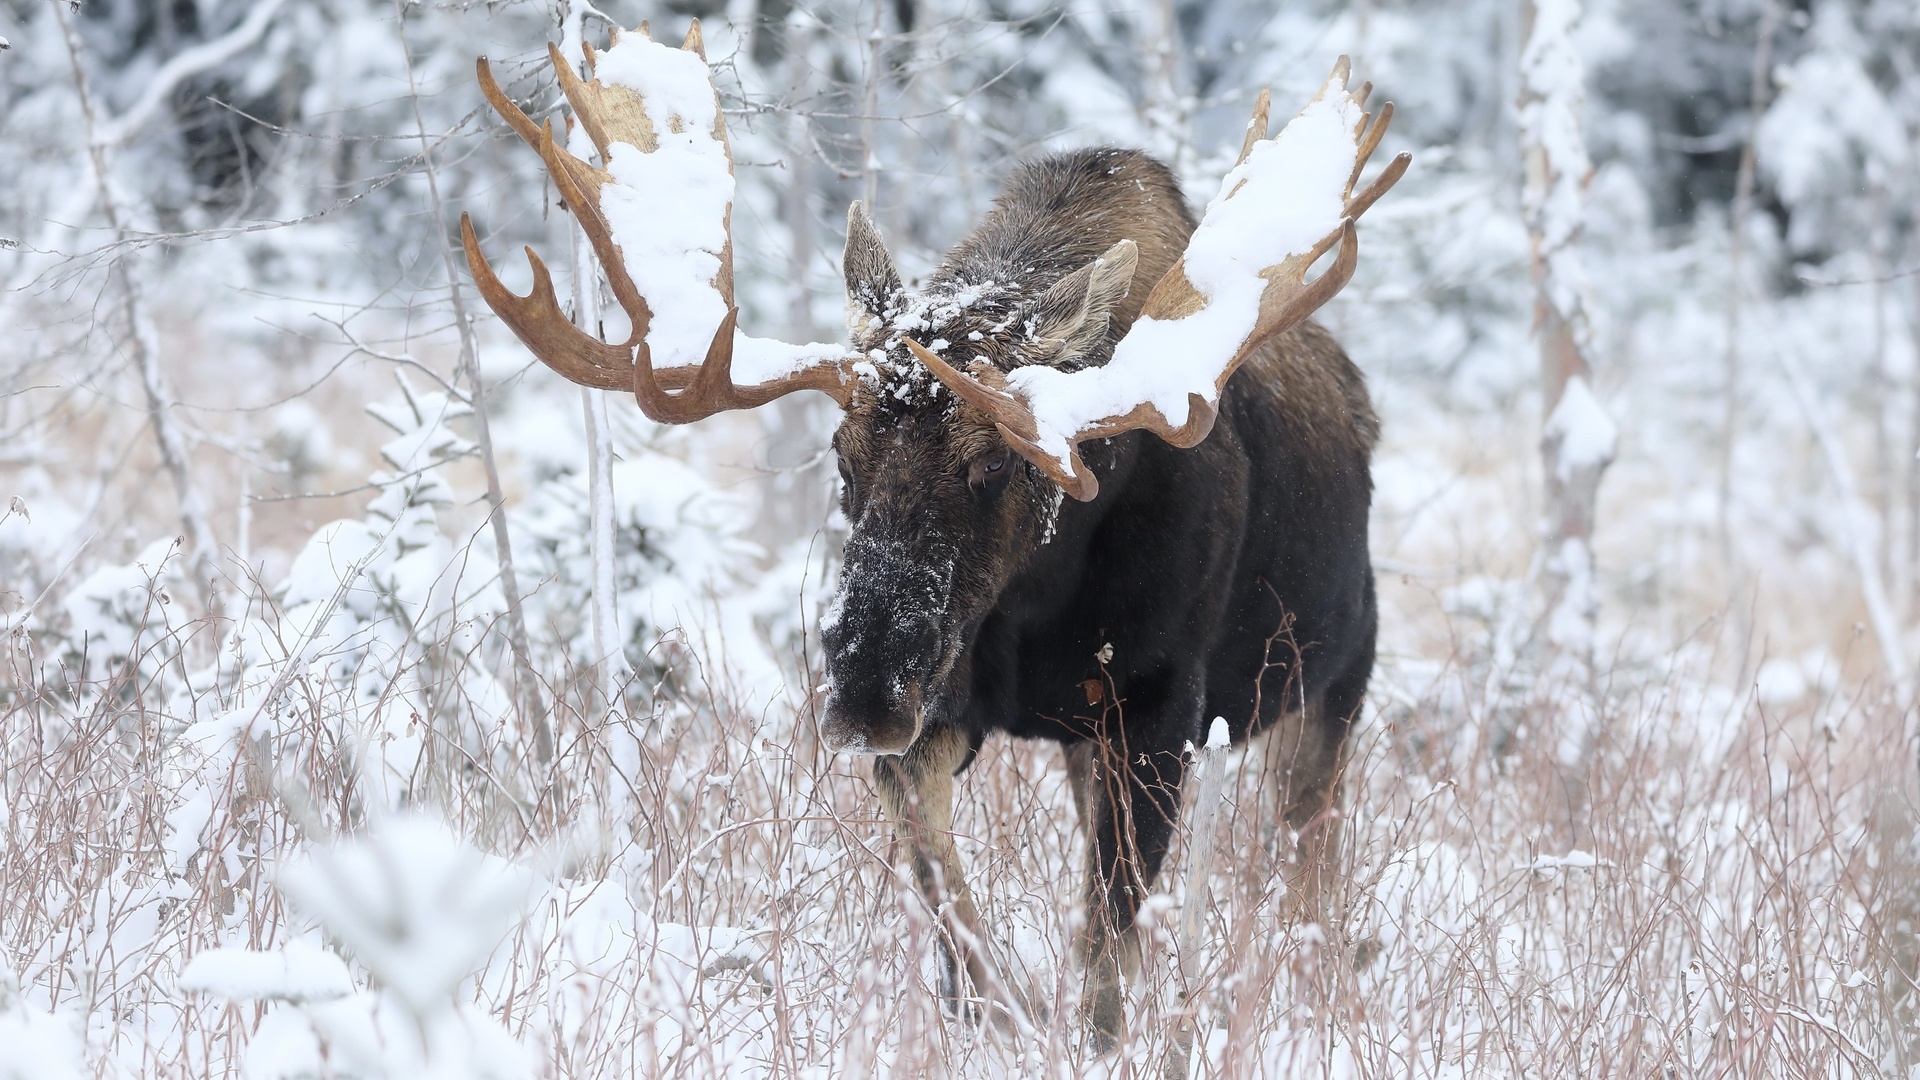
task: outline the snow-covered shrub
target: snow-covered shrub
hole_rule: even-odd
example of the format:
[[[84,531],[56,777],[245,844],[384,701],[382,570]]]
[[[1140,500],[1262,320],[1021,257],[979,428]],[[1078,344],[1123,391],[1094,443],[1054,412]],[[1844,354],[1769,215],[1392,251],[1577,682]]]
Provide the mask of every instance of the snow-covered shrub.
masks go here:
[[[0,1080],[79,1080],[81,1058],[75,1033],[59,1018],[41,1013],[22,998],[18,978],[4,957],[0,957]]]
[[[199,953],[181,975],[183,989],[214,993],[236,1001],[270,1001],[247,1057],[247,1074],[256,1080],[332,1076],[385,1080],[518,1080],[535,1075],[532,1056],[493,1016],[474,1006],[462,988],[524,915],[534,893],[529,871],[476,850],[441,823],[417,817],[377,820],[363,837],[327,848],[282,870],[280,886],[300,913],[316,922],[331,941],[370,975],[372,987],[358,990],[341,957],[296,938],[277,951],[222,949]]]
[[[741,535],[750,512],[740,497],[721,489],[688,464],[637,439],[622,439],[612,472],[615,515],[614,565],[622,652],[633,671],[660,674],[672,658],[657,651],[663,631],[709,620],[714,597],[735,587],[761,552]],[[579,665],[593,664],[590,605],[592,585],[590,503],[583,469],[563,472],[542,483],[515,518],[527,542],[522,545],[534,587],[528,603],[556,652]]]
[[[276,590],[279,618],[253,620],[241,632],[262,689],[290,678],[308,680],[311,693],[339,693],[339,736],[355,747],[378,805],[399,806],[420,794],[410,788],[431,730],[455,741],[465,753],[486,756],[520,744],[510,697],[496,673],[508,670],[499,636],[487,633],[504,609],[493,563],[480,544],[454,545],[440,523],[439,512],[455,502],[455,491],[441,469],[469,455],[474,447],[450,426],[469,411],[445,391],[422,392],[400,374],[398,396],[367,407],[395,436],[380,448],[386,467],[368,479],[377,492],[362,518],[337,520],[318,529],[294,559],[287,578]]]
[[[188,561],[180,538],[167,538],[148,543],[130,563],[99,566],[74,586],[61,605],[66,618],[60,628],[61,656],[87,682],[105,680],[125,670],[131,661],[138,672],[151,675],[177,659],[191,619],[192,586],[184,576]]]

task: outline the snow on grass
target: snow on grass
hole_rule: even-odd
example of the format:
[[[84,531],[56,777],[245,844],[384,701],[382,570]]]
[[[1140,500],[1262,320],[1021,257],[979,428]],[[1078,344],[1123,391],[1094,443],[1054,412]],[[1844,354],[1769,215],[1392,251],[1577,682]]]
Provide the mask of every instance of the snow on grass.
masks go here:
[[[22,997],[19,980],[4,958],[0,958],[0,1080],[75,1080],[82,1075],[80,1043],[70,1025],[58,1017],[45,1014]]]
[[[330,1001],[346,997],[356,991],[351,974],[339,956],[299,938],[278,950],[264,951],[236,948],[214,948],[195,955],[181,975],[179,984],[182,990],[216,994],[232,999],[276,999],[299,1003]]]
[[[1058,750],[990,739],[960,785],[955,831],[994,949],[1036,1012],[1041,1034],[1017,1045],[975,1032],[942,1011],[936,926],[889,842],[864,764],[823,752],[808,707],[818,673],[799,659],[818,622],[801,607],[803,552],[759,581],[731,573],[743,504],[712,492],[694,469],[634,444],[617,472],[635,608],[631,722],[611,723],[567,672],[567,635],[541,646],[558,749],[546,764],[527,752],[494,675],[507,661],[475,628],[499,617],[484,562],[448,517],[469,487],[433,396],[406,389],[378,405],[391,447],[365,515],[318,527],[284,579],[260,590],[237,625],[214,634],[161,601],[167,565],[157,555],[105,575],[133,600],[74,630],[122,650],[78,681],[42,658],[73,651],[53,629],[5,639],[12,686],[0,717],[0,880],[22,901],[0,911],[21,991],[0,1022],[30,1052],[110,1077],[460,1076],[1105,1075],[1157,1067],[1197,1015],[1204,1068],[1253,1075],[1642,1075],[1675,1066],[1698,1073],[1870,1076],[1898,1056],[1894,957],[1868,928],[1914,918],[1913,792],[1888,705],[1841,693],[1810,651],[1798,691],[1774,674],[1754,702],[1706,680],[1698,655],[1629,653],[1611,674],[1577,833],[1550,733],[1564,676],[1524,669],[1508,640],[1525,592],[1499,578],[1469,577],[1441,594],[1444,648],[1391,623],[1349,765],[1342,872],[1324,926],[1299,922],[1264,749],[1231,750],[1204,903],[1189,903],[1185,838],[1150,898],[1147,959],[1118,1056],[1098,1059],[1082,1042],[1074,949],[1084,855]],[[520,527],[556,542],[581,530],[563,478],[548,483]],[[540,548],[537,626],[573,605],[566,547]],[[1173,911],[1198,922],[1173,953]]]
[[[472,849],[440,824],[422,819],[400,819],[379,824],[367,838],[315,852],[311,859],[285,869],[280,886],[299,909],[327,927],[329,934],[407,1008],[418,1016],[429,1016],[497,946],[508,930],[520,921],[533,886],[528,872]]]
[[[1547,746],[1530,741],[1493,760],[1462,739],[1515,705],[1479,658],[1384,663],[1349,766],[1345,855],[1325,926],[1302,925],[1290,909],[1288,851],[1263,747],[1232,750],[1188,982],[1181,982],[1167,929],[1188,877],[1183,842],[1156,888],[1144,976],[1119,1057],[1100,1060],[1081,1043],[1073,950],[1082,860],[1061,754],[1046,745],[990,739],[962,783],[955,827],[986,925],[1024,993],[1043,1004],[1040,1036],[1012,1046],[942,1014],[934,924],[887,841],[863,767],[823,752],[807,718],[781,705],[742,710],[729,687],[692,680],[635,716],[651,737],[630,742],[563,701],[556,760],[437,750],[462,739],[457,678],[446,673],[410,701],[422,734],[408,781],[458,825],[347,812],[354,799],[391,798],[314,737],[362,707],[310,675],[268,726],[171,694],[149,700],[147,711],[196,721],[166,740],[161,766],[95,753],[130,714],[108,697],[75,711],[47,687],[36,700],[62,710],[47,729],[18,707],[5,713],[9,814],[0,870],[30,898],[95,893],[88,906],[35,901],[3,913],[9,942],[47,942],[23,961],[19,1003],[0,1020],[102,1075],[295,1077],[334,1067],[362,1076],[752,1077],[944,1070],[957,1075],[1115,1075],[1123,1062],[1155,1067],[1187,1023],[1178,992],[1190,986],[1207,1067],[1255,1075],[1638,1075],[1671,1061],[1693,1071],[1866,1077],[1894,1050],[1878,946],[1864,928],[1913,908],[1910,789],[1881,772],[1871,733],[1891,731],[1876,712],[1838,721],[1860,744],[1834,752],[1820,730],[1776,706],[1746,710],[1738,742],[1688,722],[1702,709],[1681,664],[1614,691],[1615,723],[1587,778],[1588,836],[1566,842],[1567,793]],[[62,1044],[67,1019],[88,1016],[96,1037]],[[164,817],[168,844],[153,851],[138,839]],[[66,731],[48,756],[26,733]],[[320,827],[342,830],[337,843],[307,839]]]

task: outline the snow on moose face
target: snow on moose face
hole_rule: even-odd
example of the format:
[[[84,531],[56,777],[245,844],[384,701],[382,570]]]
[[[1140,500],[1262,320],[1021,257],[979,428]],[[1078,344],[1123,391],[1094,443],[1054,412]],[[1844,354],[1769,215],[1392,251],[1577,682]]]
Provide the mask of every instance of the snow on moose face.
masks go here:
[[[856,351],[866,357],[834,442],[842,477],[842,508],[851,527],[833,607],[823,631],[831,689],[820,731],[832,749],[899,754],[927,726],[956,718],[967,706],[972,641],[1008,583],[1052,532],[1064,492],[1002,441],[990,416],[957,398],[910,350],[911,340],[963,371],[982,361],[1004,371],[1031,364],[1067,368],[1105,362],[1115,342],[1110,313],[1127,292],[1134,259],[1088,260],[1076,266],[1051,244],[1037,243],[1003,205],[949,256],[922,292],[908,293],[865,210],[857,202],[849,211],[845,272],[850,336]]]
[[[856,392],[834,440],[842,478],[841,507],[850,525],[837,592],[823,632],[831,690],[820,730],[830,748],[860,753],[901,753],[927,724],[956,716],[964,707],[972,639],[1006,584],[1039,541],[1058,503],[1057,488],[1006,446],[987,419],[961,403],[910,355],[877,363]]]

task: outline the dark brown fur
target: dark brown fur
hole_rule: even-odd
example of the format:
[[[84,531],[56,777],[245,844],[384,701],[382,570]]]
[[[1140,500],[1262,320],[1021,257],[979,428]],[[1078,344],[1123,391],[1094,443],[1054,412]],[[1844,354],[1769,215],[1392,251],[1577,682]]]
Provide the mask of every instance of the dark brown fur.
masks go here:
[[[1186,742],[1203,742],[1208,719],[1224,716],[1236,741],[1280,724],[1273,750],[1287,790],[1283,814],[1307,855],[1322,859],[1333,839],[1341,748],[1372,668],[1376,613],[1366,545],[1370,455],[1379,430],[1360,374],[1325,330],[1308,323],[1261,349],[1228,385],[1212,436],[1184,451],[1139,432],[1082,446],[1101,488],[1094,502],[1074,503],[1003,444],[987,417],[960,403],[905,351],[907,335],[962,366],[982,357],[1005,370],[1028,363],[1070,368],[1105,364],[1153,285],[1182,251],[1195,223],[1167,169],[1140,152],[1101,149],[1048,158],[1018,169],[979,228],[952,250],[920,294],[908,296],[864,214],[851,217],[846,265],[854,343],[873,358],[835,438],[851,532],[826,643],[832,688],[821,730],[832,745],[881,752],[874,774],[884,802],[913,848],[920,883],[934,900],[948,899],[954,953],[977,984],[996,982],[950,838],[951,781],[991,730],[1067,743],[1090,841],[1090,922],[1084,941],[1091,1023],[1107,1039],[1120,1029],[1123,978],[1138,950],[1133,915],[1157,874],[1175,825]],[[1123,238],[1138,246],[1131,286],[1099,257]]]

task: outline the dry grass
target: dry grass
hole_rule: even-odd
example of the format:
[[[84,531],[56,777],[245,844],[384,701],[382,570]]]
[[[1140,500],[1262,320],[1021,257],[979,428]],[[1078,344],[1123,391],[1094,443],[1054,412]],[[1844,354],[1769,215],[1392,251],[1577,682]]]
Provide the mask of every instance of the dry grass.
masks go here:
[[[367,830],[390,800],[432,807],[480,845],[538,868],[549,880],[539,904],[469,988],[557,1076],[1155,1074],[1185,1023],[1170,938],[1181,896],[1153,905],[1145,971],[1121,1052],[1100,1060],[1082,1045],[1068,944],[1079,903],[1081,853],[1057,749],[992,739],[961,787],[960,844],[1000,954],[1043,1011],[1030,1039],[975,1028],[942,1014],[933,920],[897,866],[862,762],[825,755],[806,717],[741,701],[712,659],[663,643],[674,674],[631,695],[649,707],[627,725],[582,713],[577,683],[556,682],[558,755],[539,767],[503,727],[477,725],[450,666],[430,654],[389,689],[411,711],[422,749],[407,776],[381,778],[369,702],[310,672],[262,681],[219,670],[224,631],[173,622],[155,594],[135,657],[96,682],[61,681],[24,632],[7,641],[1,937],[28,1004],[79,1025],[96,1075],[217,1076],[239,1072],[267,1006],[182,992],[178,973],[195,952],[218,945],[271,949],[306,930],[274,889],[276,867],[319,838]],[[1602,742],[1576,786],[1541,748],[1553,715],[1539,686],[1514,695],[1471,656],[1384,664],[1350,769],[1344,875],[1324,928],[1291,918],[1281,882],[1281,836],[1256,755],[1235,756],[1192,995],[1205,1036],[1204,1076],[1903,1076],[1915,1067],[1915,927],[1920,924],[1914,771],[1893,707],[1866,689],[1783,713],[1713,693],[1676,666],[1607,693]],[[1518,719],[1515,750],[1496,756],[1479,735]],[[1160,887],[1185,879],[1178,851]]]

